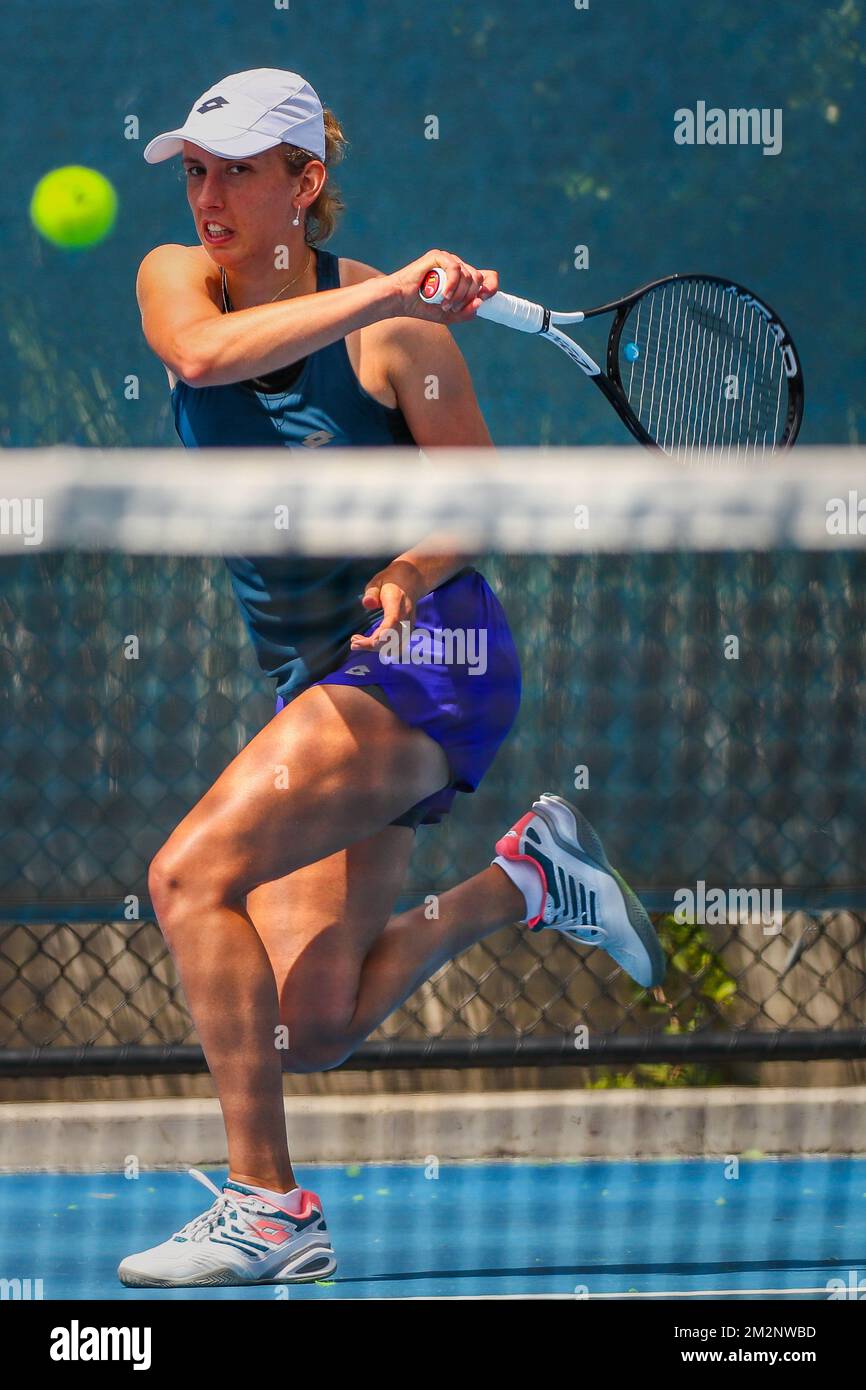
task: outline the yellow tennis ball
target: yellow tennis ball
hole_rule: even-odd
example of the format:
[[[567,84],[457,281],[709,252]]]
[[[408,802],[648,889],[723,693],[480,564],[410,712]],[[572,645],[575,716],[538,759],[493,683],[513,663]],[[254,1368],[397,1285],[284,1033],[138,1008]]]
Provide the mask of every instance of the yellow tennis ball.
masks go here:
[[[53,244],[65,248],[83,248],[92,246],[103,240],[112,230],[116,218],[118,202],[115,190],[110,181],[99,171],[82,166],[73,165],[56,169],[43,176],[35,186],[30,205],[31,220],[40,234]]]

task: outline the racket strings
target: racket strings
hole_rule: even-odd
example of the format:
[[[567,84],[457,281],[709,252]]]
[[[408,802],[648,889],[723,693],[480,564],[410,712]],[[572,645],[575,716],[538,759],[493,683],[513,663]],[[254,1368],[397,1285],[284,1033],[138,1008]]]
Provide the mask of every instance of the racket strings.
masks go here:
[[[681,280],[662,286],[640,298],[627,315],[620,337],[620,370],[624,392],[638,420],[667,453],[688,459],[698,451],[731,456],[773,451],[781,439],[787,416],[787,384],[783,356],[767,318],[743,295],[732,293],[713,281]]]

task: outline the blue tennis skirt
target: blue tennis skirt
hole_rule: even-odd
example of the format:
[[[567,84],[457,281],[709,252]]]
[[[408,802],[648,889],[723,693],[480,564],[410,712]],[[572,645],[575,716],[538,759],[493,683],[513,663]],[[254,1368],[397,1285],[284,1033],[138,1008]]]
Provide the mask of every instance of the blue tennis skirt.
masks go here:
[[[438,823],[449,812],[457,792],[474,793],[516,720],[521,694],[521,675],[519,659],[503,609],[483,575],[469,567],[418,601],[411,628],[397,633],[375,651],[349,651],[332,670],[311,684],[368,687],[410,727],[421,729],[442,746],[452,774],[448,784],[393,823],[414,825]],[[375,630],[382,619],[376,618],[363,631],[366,636]],[[277,697],[277,712],[285,706],[282,697]]]

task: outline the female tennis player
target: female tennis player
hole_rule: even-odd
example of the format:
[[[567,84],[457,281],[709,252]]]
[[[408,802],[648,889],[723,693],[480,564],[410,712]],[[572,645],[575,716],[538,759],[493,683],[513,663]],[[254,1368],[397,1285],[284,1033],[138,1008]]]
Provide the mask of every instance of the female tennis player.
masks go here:
[[[543,795],[498,842],[491,866],[441,896],[436,921],[418,909],[394,915],[418,825],[442,821],[457,794],[475,791],[515,720],[520,698],[520,665],[502,607],[481,574],[462,556],[424,544],[382,561],[229,558],[232,582],[261,666],[276,682],[277,712],[179,825],[151,864],[152,902],[177,967],[224,1114],[231,1168],[222,1191],[193,1169],[215,1198],[208,1210],[161,1244],[122,1260],[119,1278],[138,1287],[313,1281],[334,1272],[336,1261],[318,1195],[298,1187],[287,1147],[281,1071],[317,1071],[338,1065],[444,962],[504,925],[548,926],[606,951],[644,986],[663,978],[663,955],[640,902],[608,863],[597,836],[581,814],[558,796]],[[183,126],[152,139],[144,154],[151,163],[182,155],[198,246],[157,246],[141,264],[137,287],[145,337],[168,371],[177,431],[185,447],[270,446],[291,450],[285,468],[314,468],[317,449],[330,446],[492,446],[463,360],[449,331],[497,290],[497,277],[437,248],[392,275],[321,249],[343,205],[328,179],[345,146],[340,126],[305,80],[292,72],[261,68],[231,75],[198,98]],[[435,660],[437,632],[484,633],[486,666]],[[385,646],[404,621],[429,639],[427,662],[385,660]],[[446,303],[423,305],[418,290],[433,265],[447,270]],[[431,375],[438,379],[438,398],[424,388]]]

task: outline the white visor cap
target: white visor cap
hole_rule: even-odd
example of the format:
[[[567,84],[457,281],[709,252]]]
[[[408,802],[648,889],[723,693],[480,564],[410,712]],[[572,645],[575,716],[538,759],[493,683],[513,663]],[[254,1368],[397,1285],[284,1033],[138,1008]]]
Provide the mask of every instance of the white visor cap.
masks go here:
[[[250,157],[282,143],[295,145],[324,160],[325,144],[323,109],[317,94],[301,75],[286,70],[263,68],[233,74],[212,86],[194,104],[183,126],[156,136],[144,149],[146,162],[157,163],[182,153],[184,141],[188,141],[219,157],[230,158]]]

